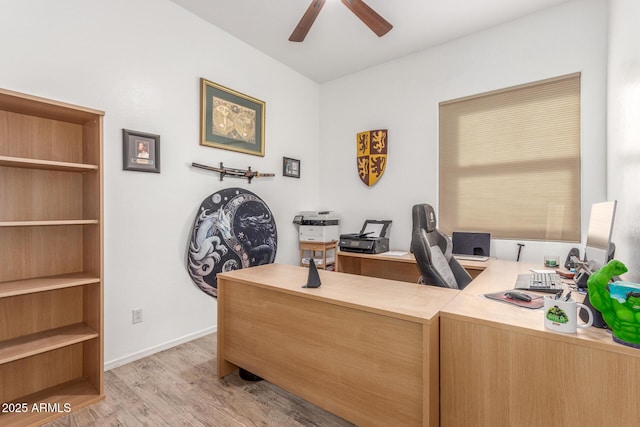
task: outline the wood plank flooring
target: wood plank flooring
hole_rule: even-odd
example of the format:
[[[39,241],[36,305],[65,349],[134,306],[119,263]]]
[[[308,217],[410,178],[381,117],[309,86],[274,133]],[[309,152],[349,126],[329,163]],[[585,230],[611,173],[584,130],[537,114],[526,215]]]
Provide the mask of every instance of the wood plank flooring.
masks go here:
[[[50,427],[91,426],[199,426],[353,426],[344,420],[305,401],[266,381],[248,382],[241,379],[237,372],[220,380],[216,376],[216,333],[105,372],[105,400],[44,425]]]

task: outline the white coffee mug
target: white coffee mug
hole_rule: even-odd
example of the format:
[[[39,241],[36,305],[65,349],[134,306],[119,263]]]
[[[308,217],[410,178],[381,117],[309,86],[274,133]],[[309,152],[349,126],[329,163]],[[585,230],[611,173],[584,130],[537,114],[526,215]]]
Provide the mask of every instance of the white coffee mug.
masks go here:
[[[572,298],[566,301],[562,298],[556,299],[552,296],[545,296],[544,301],[544,323],[546,328],[556,331],[566,333],[576,333],[578,328],[589,328],[593,323],[593,313],[589,307],[577,302]],[[585,324],[578,323],[578,312],[581,308],[587,311],[588,316],[588,320]]]

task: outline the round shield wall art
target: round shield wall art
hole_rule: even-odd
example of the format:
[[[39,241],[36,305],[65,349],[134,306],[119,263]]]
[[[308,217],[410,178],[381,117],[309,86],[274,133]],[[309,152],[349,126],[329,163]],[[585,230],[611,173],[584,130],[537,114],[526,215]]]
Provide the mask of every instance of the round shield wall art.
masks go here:
[[[272,213],[264,201],[252,192],[239,188],[227,188],[212,194],[202,202],[197,212],[191,234],[187,259],[188,271],[193,281],[199,288],[210,296],[217,297],[217,273],[259,265],[273,263],[275,259],[277,247],[277,229]]]

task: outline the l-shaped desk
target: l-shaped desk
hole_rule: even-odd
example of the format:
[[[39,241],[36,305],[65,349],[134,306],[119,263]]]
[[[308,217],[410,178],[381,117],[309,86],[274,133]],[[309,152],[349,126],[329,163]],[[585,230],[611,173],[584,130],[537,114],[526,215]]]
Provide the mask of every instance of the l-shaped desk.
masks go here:
[[[401,252],[391,255],[392,252],[377,254],[369,254],[353,252],[340,251],[336,253],[336,271],[360,275],[417,283],[420,277],[420,273],[413,254],[408,252]],[[460,262],[473,278],[477,277],[489,264],[486,262],[464,260]]]
[[[613,342],[609,333],[593,327],[571,335],[558,333],[544,329],[542,310],[531,310],[488,299],[483,294],[511,289],[518,274],[528,271],[534,265],[493,259],[484,264],[486,268],[462,291],[344,273],[319,271],[323,286],[316,289],[300,288],[306,282],[307,268],[274,264],[218,274],[218,377],[224,376],[240,366],[358,425],[488,426],[553,425],[637,425],[640,415],[637,398],[640,394],[640,351]]]

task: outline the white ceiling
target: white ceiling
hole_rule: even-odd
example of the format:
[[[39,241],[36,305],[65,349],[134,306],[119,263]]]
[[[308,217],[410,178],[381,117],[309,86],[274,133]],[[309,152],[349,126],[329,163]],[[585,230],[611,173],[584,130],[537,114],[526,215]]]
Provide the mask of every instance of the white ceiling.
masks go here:
[[[321,83],[470,34],[567,1],[563,0],[364,0],[367,4],[393,25],[393,29],[380,39],[339,0],[328,0],[302,43],[289,42],[288,38],[312,0],[172,0],[172,1],[241,40],[315,81]]]

